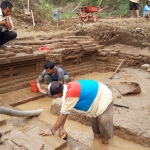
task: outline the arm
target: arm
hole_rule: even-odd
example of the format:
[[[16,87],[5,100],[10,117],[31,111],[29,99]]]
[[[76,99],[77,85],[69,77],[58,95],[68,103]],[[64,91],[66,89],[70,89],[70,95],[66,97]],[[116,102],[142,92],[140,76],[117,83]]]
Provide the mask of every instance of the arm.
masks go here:
[[[41,87],[40,83],[43,79],[41,75],[36,79],[37,86],[40,92],[44,94],[48,93],[47,92],[41,88]]]
[[[9,16],[5,16],[6,22],[6,24],[5,25],[8,30],[12,30],[13,29],[12,20],[11,22],[11,17]]]
[[[59,68],[57,68],[57,72],[58,80],[59,82],[63,83],[64,77],[64,73],[63,69]]]
[[[62,104],[62,106],[61,111],[57,120],[55,124],[51,130],[49,129],[47,129],[41,133],[39,134],[42,135],[46,136],[49,135],[53,135],[59,128],[59,136],[62,137],[62,135],[66,132],[64,128],[64,125],[67,118],[70,112],[68,111],[71,109],[72,109],[76,102],[74,102],[78,99],[71,98],[73,99],[68,98],[66,99],[65,100],[65,104]],[[68,102],[71,101],[70,103]]]
[[[5,26],[6,26],[6,21],[4,20],[2,21],[0,21],[0,25]]]
[[[68,113],[67,115],[60,113],[57,120],[55,124],[51,130],[49,129],[46,130],[39,134],[45,136],[51,135],[55,135],[54,134],[60,127],[60,130],[65,131],[64,129],[64,125],[66,120],[68,116]]]
[[[55,124],[51,130],[52,133],[54,134],[59,128],[64,129],[64,125],[66,120],[68,116],[68,114],[64,114],[60,113],[57,120]]]

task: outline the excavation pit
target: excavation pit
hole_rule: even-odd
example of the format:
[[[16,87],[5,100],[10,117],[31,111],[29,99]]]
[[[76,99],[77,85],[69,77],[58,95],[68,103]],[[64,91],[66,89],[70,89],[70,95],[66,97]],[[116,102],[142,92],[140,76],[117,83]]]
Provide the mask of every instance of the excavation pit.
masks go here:
[[[129,107],[129,109],[118,107],[114,107],[114,138],[107,148],[112,148],[114,146],[119,146],[123,149],[122,139],[118,144],[118,137],[140,144],[131,149],[137,148],[143,150],[148,149],[139,145],[142,145],[148,147],[150,142],[149,111],[149,92],[147,87],[150,85],[148,68],[150,68],[141,65],[149,63],[149,46],[139,47],[127,45],[120,43],[116,43],[108,45],[104,42],[99,43],[89,36],[80,36],[70,35],[57,38],[37,37],[29,40],[27,39],[18,39],[14,41],[12,47],[0,54],[0,76],[1,80],[0,87],[0,102],[2,106],[8,107],[14,109],[19,109],[23,110],[21,103],[26,110],[36,108],[28,106],[36,106],[37,102],[37,108],[40,108],[40,103],[44,101],[48,102],[42,107],[46,107],[47,115],[43,121],[49,120],[49,115],[55,119],[48,124],[41,121],[42,113],[37,119],[36,117],[30,118],[19,118],[2,116],[0,129],[4,135],[3,139],[7,146],[6,149],[13,147],[19,148],[23,146],[30,149],[30,141],[28,137],[32,138],[31,133],[37,139],[32,141],[33,143],[39,139],[39,145],[33,145],[34,149],[42,148],[43,144],[40,136],[38,136],[38,132],[42,129],[42,123],[44,127],[51,127],[54,123],[59,112],[61,103],[56,106],[54,102],[53,107],[57,110],[54,115],[50,114],[50,103],[52,100],[39,92],[35,93],[30,90],[30,82],[36,79],[43,69],[44,63],[47,60],[52,60],[55,64],[64,68],[73,79],[93,79],[104,83],[109,86],[113,93],[115,103]],[[90,120],[86,125],[86,121],[80,121],[80,117],[72,116],[73,124],[78,124],[80,128],[85,128],[84,133],[83,132],[72,127],[69,130],[69,125],[67,125],[68,132],[70,136],[68,142],[70,148],[77,148],[78,145],[80,149],[90,149],[94,148],[97,149],[97,147],[93,147],[98,141],[93,140],[90,124]],[[133,95],[129,95],[125,96],[120,94],[117,88],[119,82],[135,82],[139,84],[141,88],[141,93]],[[61,140],[56,135],[55,139],[60,141],[53,145],[53,149],[60,149],[67,148],[67,143]],[[51,51],[47,53],[39,51],[38,50],[42,45],[47,45]],[[126,60],[112,79],[109,78],[124,59]],[[14,134],[16,133],[22,137],[26,136],[25,141],[29,142],[28,146],[25,144]],[[46,143],[45,148],[52,143]],[[95,146],[101,147],[100,142]],[[133,145],[133,143],[128,143],[125,145]],[[81,113],[86,120],[88,118]],[[0,148],[4,149],[3,143]],[[47,85],[42,85],[45,89]],[[35,125],[39,123],[39,128]],[[52,142],[54,139],[50,137]],[[79,124],[78,122],[79,122],[85,125]],[[67,124],[71,120],[68,120]],[[84,137],[80,135],[85,135]],[[79,139],[80,136],[83,137]],[[47,140],[47,138],[43,140]]]

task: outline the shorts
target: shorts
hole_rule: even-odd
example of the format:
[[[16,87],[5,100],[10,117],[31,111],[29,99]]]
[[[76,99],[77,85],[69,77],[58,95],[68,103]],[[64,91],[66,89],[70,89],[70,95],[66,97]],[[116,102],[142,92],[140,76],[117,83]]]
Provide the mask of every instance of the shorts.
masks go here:
[[[102,138],[111,139],[113,136],[113,102],[111,102],[105,111],[101,114],[96,117],[97,118],[92,117],[92,128],[94,133],[99,134],[100,134],[101,139]]]
[[[130,6],[130,10],[138,10],[139,6],[139,5],[140,4],[136,3],[130,1],[129,8]]]

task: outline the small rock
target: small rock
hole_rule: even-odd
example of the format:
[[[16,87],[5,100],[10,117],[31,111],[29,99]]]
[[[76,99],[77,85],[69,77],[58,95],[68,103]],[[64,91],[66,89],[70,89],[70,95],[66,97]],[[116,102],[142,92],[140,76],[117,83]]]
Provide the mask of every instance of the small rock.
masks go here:
[[[142,29],[140,28],[136,28],[136,32],[142,32]]]
[[[148,64],[143,64],[141,67],[142,70],[146,70],[150,68],[150,65]]]
[[[146,70],[148,71],[146,72],[150,72],[150,68]]]
[[[121,98],[121,95],[118,95],[117,98]]]
[[[26,28],[28,28],[28,26],[26,25],[23,26]]]

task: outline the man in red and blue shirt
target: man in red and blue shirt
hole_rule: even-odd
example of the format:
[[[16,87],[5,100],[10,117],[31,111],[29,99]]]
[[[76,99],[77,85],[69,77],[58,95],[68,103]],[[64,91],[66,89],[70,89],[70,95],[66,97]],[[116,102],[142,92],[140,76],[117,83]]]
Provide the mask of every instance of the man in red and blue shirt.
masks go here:
[[[55,97],[62,97],[62,106],[60,112],[60,114],[55,124],[51,130],[47,130],[41,133],[41,135],[50,135],[54,134],[59,128],[59,135],[63,135],[66,132],[64,128],[64,125],[68,115],[69,115],[72,108],[90,113],[92,116],[92,128],[94,133],[94,137],[97,138],[102,138],[102,143],[104,144],[108,144],[109,139],[111,139],[113,135],[113,102],[112,93],[109,88],[105,85],[99,82],[92,80],[77,80],[79,81],[74,81],[69,83],[65,85],[57,81],[51,82],[48,87],[49,96],[50,95],[51,95]]]

